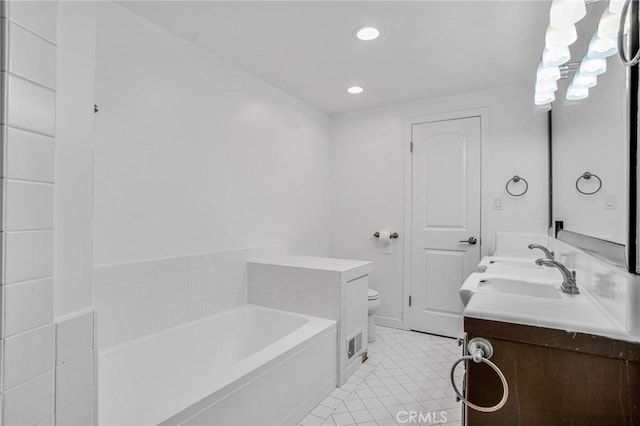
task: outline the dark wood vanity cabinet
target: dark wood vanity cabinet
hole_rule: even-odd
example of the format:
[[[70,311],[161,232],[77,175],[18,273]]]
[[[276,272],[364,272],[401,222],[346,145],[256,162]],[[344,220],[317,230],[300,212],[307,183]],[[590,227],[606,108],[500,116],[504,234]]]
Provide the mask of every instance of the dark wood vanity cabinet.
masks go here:
[[[572,333],[560,330],[469,318],[464,318],[464,325],[468,340],[474,337],[484,337],[492,343],[494,350],[492,360],[505,375],[509,386],[509,397],[503,409],[493,413],[482,413],[469,408],[465,409],[467,426],[496,425],[580,425],[640,425],[640,344],[580,333]],[[487,365],[469,362],[466,375],[466,396],[470,402],[482,406],[492,406],[502,398],[502,385],[496,373]]]

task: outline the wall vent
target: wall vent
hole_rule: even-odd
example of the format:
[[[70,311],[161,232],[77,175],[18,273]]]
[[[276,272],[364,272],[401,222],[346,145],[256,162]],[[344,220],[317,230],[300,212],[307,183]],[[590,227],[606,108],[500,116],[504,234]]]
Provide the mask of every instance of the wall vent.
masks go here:
[[[362,347],[362,335],[363,333],[361,328],[354,335],[350,336],[347,340],[347,359],[350,360],[355,356],[361,353],[363,348]]]

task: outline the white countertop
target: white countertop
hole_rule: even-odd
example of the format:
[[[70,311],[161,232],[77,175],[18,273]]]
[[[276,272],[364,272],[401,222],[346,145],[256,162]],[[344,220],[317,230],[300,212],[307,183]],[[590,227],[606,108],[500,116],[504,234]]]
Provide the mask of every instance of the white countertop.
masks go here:
[[[467,317],[564,330],[570,332],[577,332],[597,335],[629,341],[637,341],[637,338],[629,334],[626,329],[619,325],[584,292],[574,296],[562,294],[562,298],[554,300],[507,294],[477,292],[473,295],[465,309],[463,315]]]
[[[508,272],[497,268],[488,268],[485,273],[473,273],[461,287],[461,296],[467,304],[463,312],[464,317],[505,322],[524,325],[542,327],[596,335],[628,341],[639,341],[638,337],[630,334],[626,328],[615,320],[589,293],[585,288],[580,288],[581,293],[577,295],[571,295],[561,292],[559,288],[562,280],[558,278],[542,277],[538,276],[534,279],[554,286],[558,291],[559,298],[547,298],[483,290],[478,284],[478,280],[482,279],[489,280],[496,277],[517,280],[528,279],[525,267],[520,275],[514,275],[511,267]]]

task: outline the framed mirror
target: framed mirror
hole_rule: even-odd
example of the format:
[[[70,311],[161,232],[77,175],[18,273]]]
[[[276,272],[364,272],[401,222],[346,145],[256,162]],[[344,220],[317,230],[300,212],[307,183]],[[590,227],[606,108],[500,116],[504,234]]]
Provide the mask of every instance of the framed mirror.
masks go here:
[[[636,232],[635,169],[637,114],[637,67],[626,68],[616,55],[606,58],[606,70],[598,75],[594,86],[588,89],[588,96],[578,100],[568,100],[565,95],[575,75],[579,70],[579,63],[587,53],[592,36],[597,33],[601,17],[608,8],[608,0],[587,4],[587,15],[576,25],[577,41],[570,47],[572,60],[568,63],[567,77],[559,80],[556,100],[550,113],[551,215],[551,231],[557,238],[590,252],[608,261],[636,272],[635,237]]]

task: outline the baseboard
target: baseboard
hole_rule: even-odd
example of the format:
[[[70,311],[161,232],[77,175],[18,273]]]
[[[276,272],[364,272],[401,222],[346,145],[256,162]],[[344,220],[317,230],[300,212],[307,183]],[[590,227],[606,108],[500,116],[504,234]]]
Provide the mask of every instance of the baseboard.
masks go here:
[[[394,318],[382,316],[374,315],[375,324],[377,325],[394,328],[401,329],[403,329],[403,324],[401,319]]]

